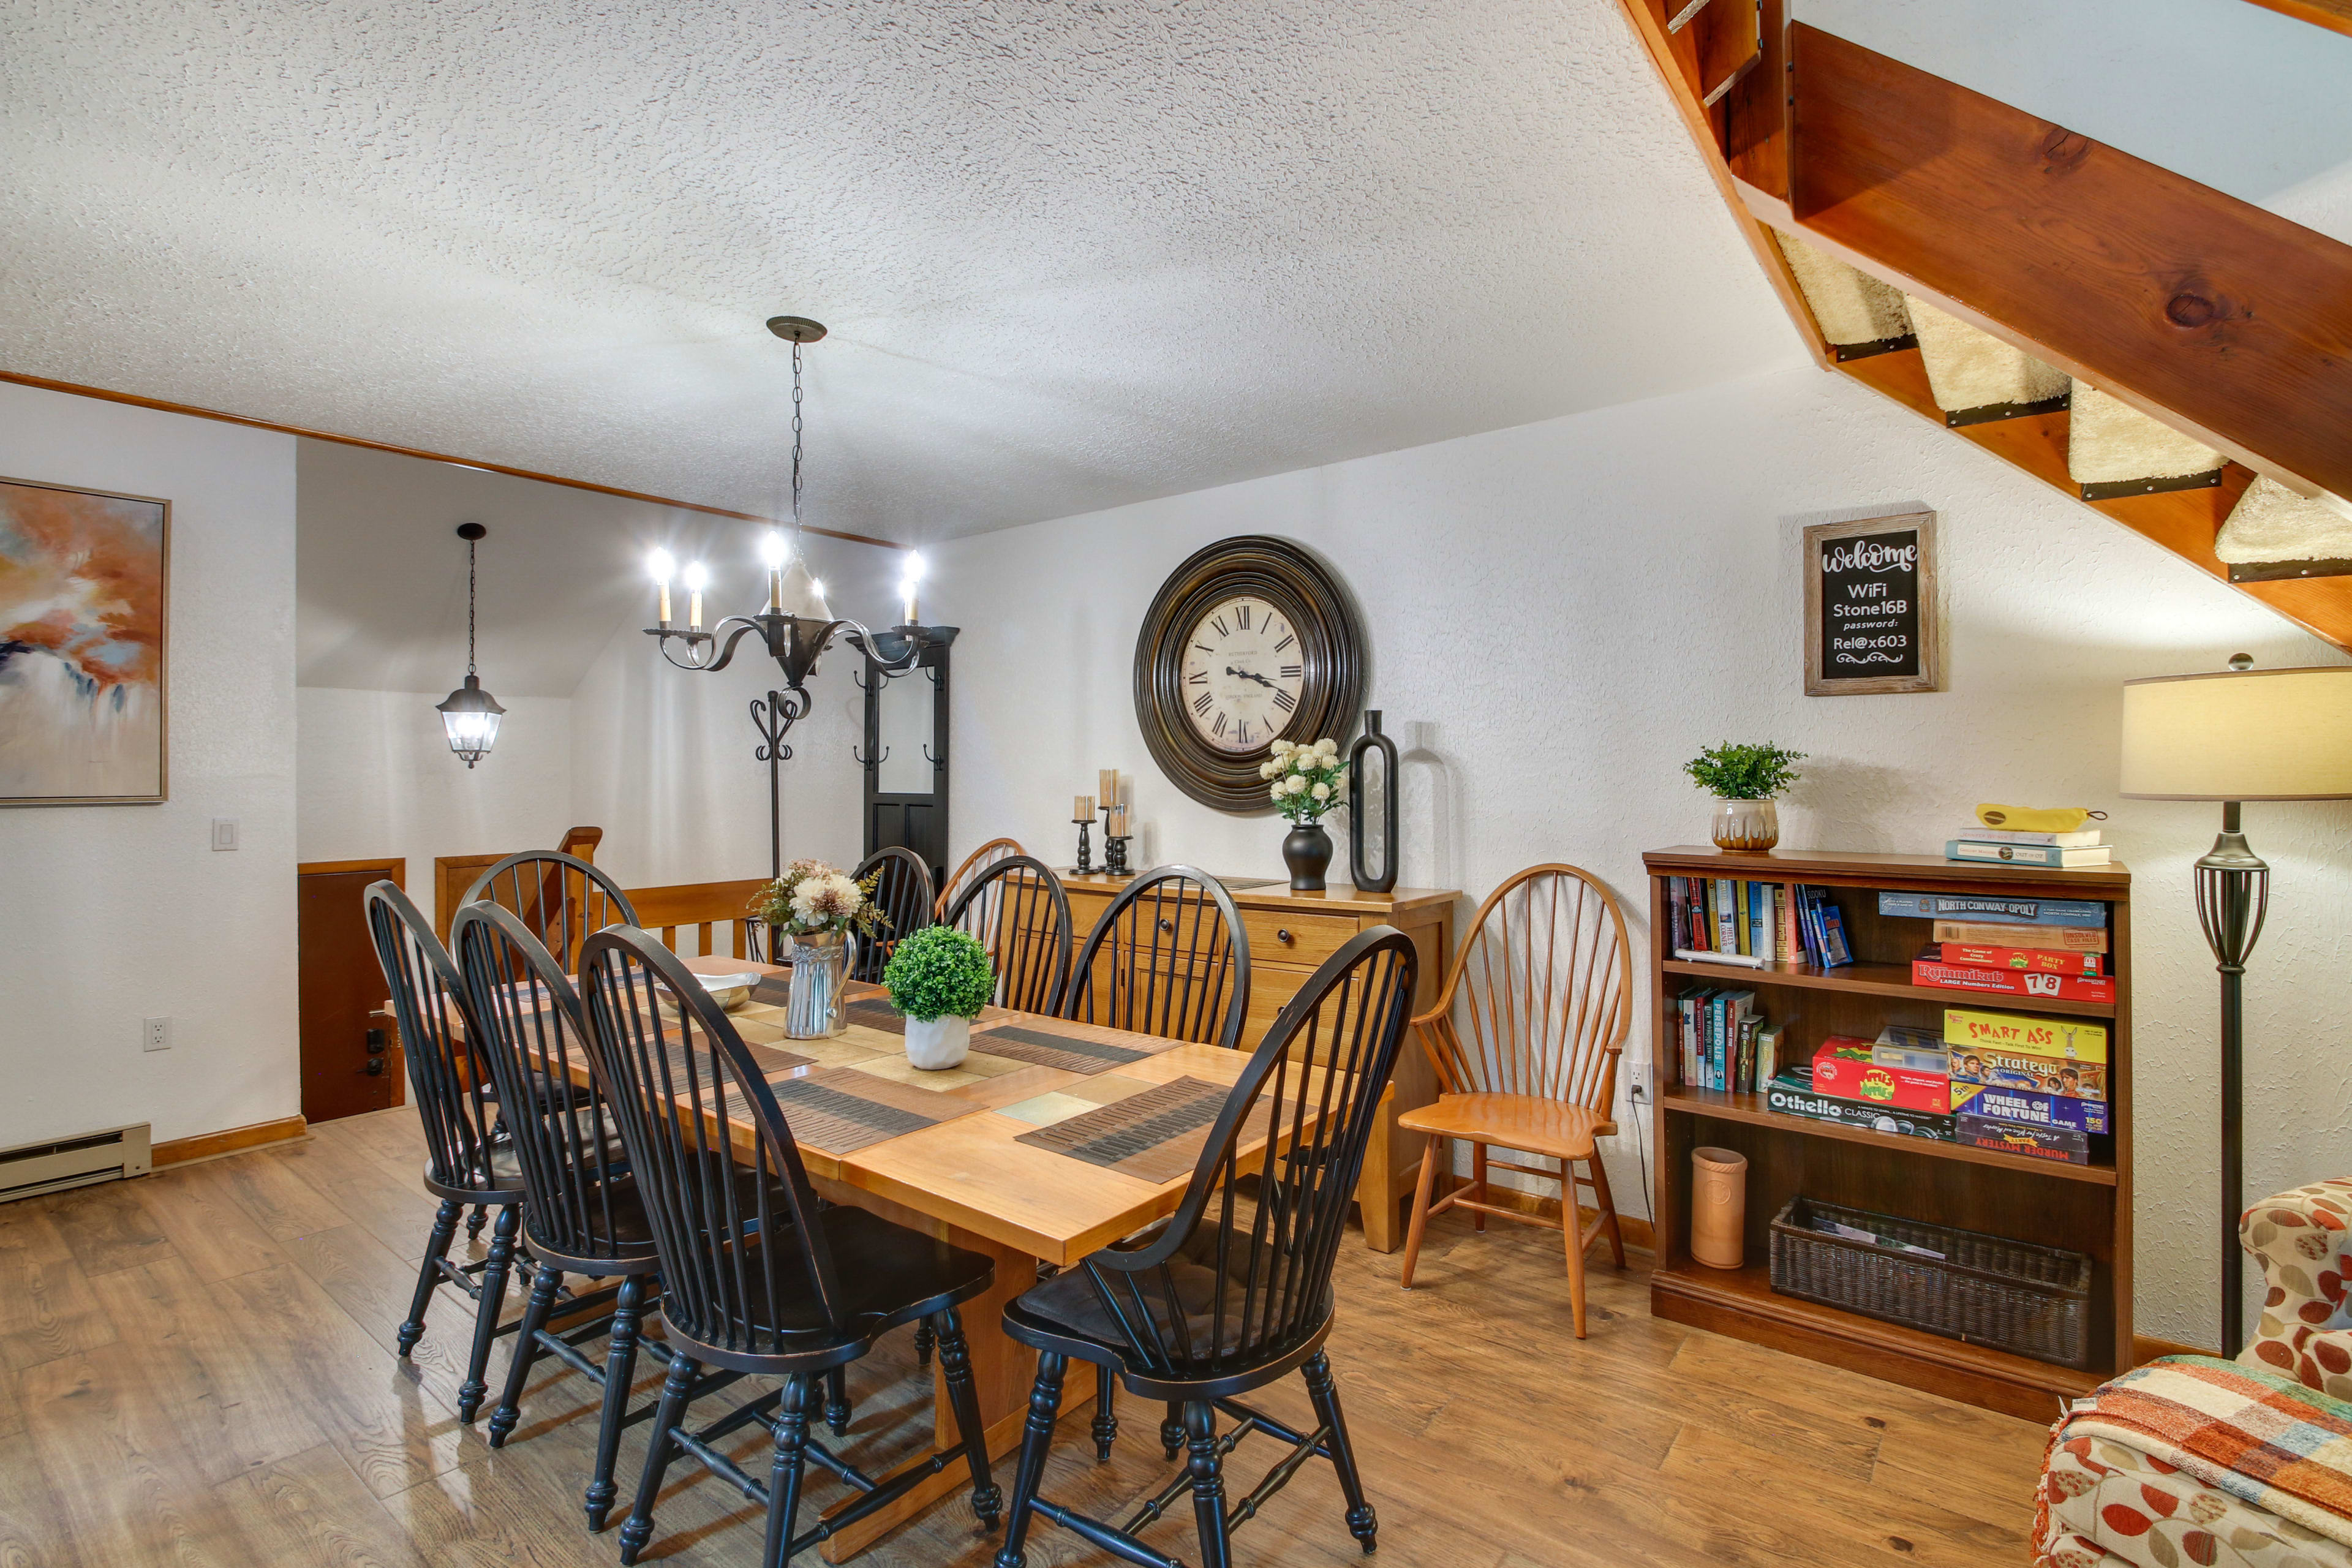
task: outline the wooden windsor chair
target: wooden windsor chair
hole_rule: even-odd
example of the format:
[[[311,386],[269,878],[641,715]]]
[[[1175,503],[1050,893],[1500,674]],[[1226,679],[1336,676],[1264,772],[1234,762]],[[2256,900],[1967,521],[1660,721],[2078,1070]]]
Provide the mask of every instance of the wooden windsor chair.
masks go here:
[[[956,1309],[991,1288],[993,1260],[894,1224],[861,1207],[820,1204],[778,1100],[730,1020],[675,956],[643,931],[622,926],[588,938],[580,972],[588,1013],[593,1075],[618,1123],[662,1264],[661,1317],[672,1355],[635,1502],[621,1531],[621,1561],[633,1563],[653,1533],[653,1508],[672,1458],[687,1453],[768,1510],[763,1568],[781,1568],[801,1551],[890,1503],[961,1456],[971,1469],[973,1510],[992,1527],[1003,1500],[992,1481],[968,1348]],[[877,1482],[808,1434],[817,1384],[867,1352],[879,1334],[922,1318],[934,1325],[958,1444]],[[830,1519],[795,1534],[803,1479],[812,1461],[863,1494]],[[683,1425],[693,1402],[751,1373],[782,1379],[782,1388],[749,1401],[698,1432]],[[756,1421],[775,1439],[770,1482],[754,1479],[715,1446],[728,1434]]]
[[[1572,866],[1548,863],[1519,871],[1491,893],[1477,912],[1435,1005],[1413,1021],[1435,1070],[1440,1094],[1436,1103],[1401,1113],[1398,1126],[1428,1135],[1402,1268],[1402,1284],[1410,1289],[1429,1215],[1457,1206],[1473,1211],[1475,1228],[1484,1231],[1487,1215],[1563,1230],[1575,1336],[1587,1337],[1584,1253],[1605,1232],[1616,1267],[1624,1267],[1623,1241],[1596,1139],[1616,1135],[1612,1115],[1616,1072],[1632,1016],[1629,953],[1622,912],[1612,895],[1591,874]],[[1560,1182],[1560,1221],[1492,1201],[1492,1169]],[[1433,1204],[1435,1180],[1449,1138],[1470,1142],[1474,1167],[1468,1184]],[[1489,1145],[1559,1161],[1558,1171],[1490,1159]],[[1597,1214],[1590,1228],[1581,1225],[1578,1187],[1592,1189]]]
[[[1247,933],[1231,894],[1220,881],[1191,867],[1171,864],[1145,872],[1115,896],[1087,937],[1066,988],[1062,1016],[1112,1027],[1231,1048],[1239,1047],[1249,1003],[1250,966]],[[1098,1462],[1108,1462],[1118,1430],[1115,1380],[1108,1367],[1098,1367],[1096,1412],[1091,1430]],[[1171,1404],[1161,1427],[1162,1447],[1172,1450],[1181,1437],[1180,1414]]]
[[[511,1142],[495,1135],[499,1107],[490,1090],[492,1073],[473,1043],[484,1037],[473,1016],[465,981],[426,919],[395,882],[373,883],[362,895],[373,946],[386,981],[405,1054],[412,1099],[423,1125],[427,1158],[422,1184],[440,1202],[425,1249],[409,1313],[396,1332],[398,1354],[406,1359],[423,1335],[426,1313],[438,1284],[452,1283],[474,1300],[476,1319],[466,1375],[458,1389],[458,1415],[470,1425],[487,1394],[486,1369],[499,1321],[526,1193]],[[498,1210],[486,1257],[478,1263],[454,1264],[447,1258],[460,1216],[467,1205]]]
[[[1331,1277],[1365,1152],[1409,1016],[1417,961],[1411,938],[1385,925],[1358,934],[1323,963],[1278,1017],[1225,1100],[1175,1214],[1163,1226],[1097,1252],[1026,1291],[1004,1309],[1006,1334],[1040,1352],[1003,1543],[994,1568],[1025,1568],[1025,1539],[1033,1513],[1130,1563],[1173,1568],[1177,1562],[1136,1537],[1190,1487],[1204,1568],[1229,1568],[1232,1528],[1248,1520],[1311,1458],[1332,1461],[1347,1504],[1346,1523],[1366,1553],[1374,1550],[1378,1520],[1363,1489],[1324,1345],[1334,1319]],[[1181,1416],[1175,1444],[1189,1447],[1189,1466],[1117,1528],[1038,1496],[1068,1362],[1089,1361],[1140,1395],[1166,1400]],[[1292,1448],[1244,1499],[1227,1506],[1223,1458],[1246,1436],[1262,1430]],[[1316,1424],[1304,1433],[1239,1402],[1241,1394],[1301,1371]],[[1220,1414],[1235,1424],[1220,1436]]]
[[[934,922],[935,897],[929,870],[919,855],[904,847],[887,847],[865,858],[851,875],[861,882],[869,875],[880,873],[872,900],[887,922],[880,931],[858,942],[850,967],[851,979],[878,984],[898,940]]]
[[[613,1477],[622,1431],[653,1414],[652,1405],[629,1412],[642,1316],[659,1266],[653,1236],[611,1113],[589,1085],[585,1016],[578,994],[551,954],[511,909],[480,900],[460,908],[451,931],[475,1018],[484,1026],[477,1041],[508,1108],[504,1120],[525,1189],[521,1241],[533,1264],[532,1285],[518,1330],[504,1388],[487,1426],[490,1446],[501,1447],[518,1423],[520,1398],[538,1357],[550,1354],[601,1386],[604,1394],[595,1454],[583,1501],[590,1531],[601,1531],[617,1491]],[[564,1300],[565,1316],[574,1320],[561,1335],[546,1329],[567,1276],[619,1283]],[[601,1368],[578,1348],[601,1333],[610,1336]],[[646,1342],[645,1351],[666,1363],[667,1347]]]
[[[1061,881],[1051,868],[1024,854],[1000,858],[967,882],[943,913],[940,923],[966,931],[988,951],[998,982],[993,1002],[1009,1009],[1051,1015],[1059,1008],[1069,973],[1074,939],[1072,916]]]
[[[940,889],[935,909],[944,923],[946,910],[969,885],[997,861],[1008,857],[1028,853],[1017,840],[1008,837],[997,837],[979,846],[948,878]]]

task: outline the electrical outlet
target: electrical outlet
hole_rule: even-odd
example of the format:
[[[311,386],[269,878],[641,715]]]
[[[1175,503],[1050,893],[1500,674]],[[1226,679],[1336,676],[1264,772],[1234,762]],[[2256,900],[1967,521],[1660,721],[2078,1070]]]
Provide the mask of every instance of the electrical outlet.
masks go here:
[[[214,818],[211,824],[211,847],[215,851],[236,851],[239,847],[239,820],[233,818]]]
[[[1630,1098],[1637,1101],[1648,1101],[1651,1096],[1652,1083],[1651,1063],[1645,1061],[1635,1061],[1630,1065]]]
[[[167,1017],[149,1017],[142,1020],[142,1042],[143,1050],[148,1053],[171,1049],[171,1019]]]

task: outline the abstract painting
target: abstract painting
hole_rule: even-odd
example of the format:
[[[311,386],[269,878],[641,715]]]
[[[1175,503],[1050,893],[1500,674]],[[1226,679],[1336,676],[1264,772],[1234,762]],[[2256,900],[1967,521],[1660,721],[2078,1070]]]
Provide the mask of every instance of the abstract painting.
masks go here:
[[[0,805],[151,804],[165,796],[165,647],[169,502],[28,481],[0,479]]]

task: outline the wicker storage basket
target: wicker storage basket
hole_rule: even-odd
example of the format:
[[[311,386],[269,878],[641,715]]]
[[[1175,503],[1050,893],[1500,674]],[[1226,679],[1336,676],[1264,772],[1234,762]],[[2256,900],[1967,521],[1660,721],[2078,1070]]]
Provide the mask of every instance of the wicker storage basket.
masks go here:
[[[1770,1284],[1776,1292],[2065,1366],[2081,1368],[2087,1362],[2091,1258],[2083,1254],[1823,1204],[1796,1195],[1770,1222]],[[1824,1219],[1944,1254],[1942,1261],[1814,1229]]]

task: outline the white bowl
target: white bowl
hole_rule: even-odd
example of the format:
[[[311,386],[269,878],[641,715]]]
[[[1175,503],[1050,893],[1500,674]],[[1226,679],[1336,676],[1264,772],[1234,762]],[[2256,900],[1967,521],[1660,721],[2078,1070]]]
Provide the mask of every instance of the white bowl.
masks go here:
[[[696,973],[696,978],[723,1010],[732,1011],[741,1006],[749,1000],[752,990],[763,976],[755,971],[736,973],[719,974]]]

